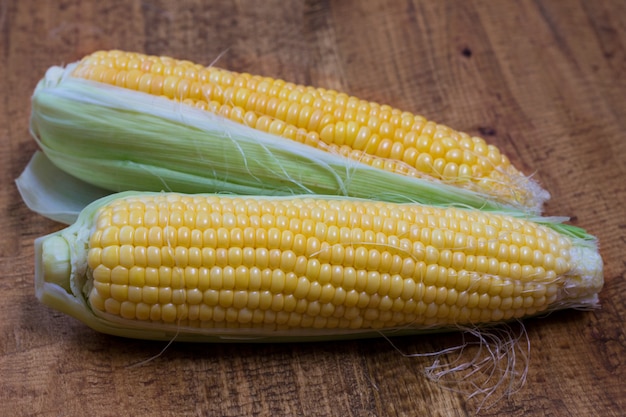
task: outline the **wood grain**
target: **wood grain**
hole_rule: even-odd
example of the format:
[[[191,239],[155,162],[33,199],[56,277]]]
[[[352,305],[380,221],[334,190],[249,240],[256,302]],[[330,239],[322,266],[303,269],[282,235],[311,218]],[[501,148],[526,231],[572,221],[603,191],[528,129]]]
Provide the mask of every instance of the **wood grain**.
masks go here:
[[[234,416],[473,416],[481,399],[469,399],[428,380],[423,372],[433,358],[405,356],[401,353],[428,353],[461,344],[462,334],[411,337],[383,340],[267,345],[207,345],[174,343],[158,356],[165,344],[102,336],[36,302],[33,289],[33,239],[63,227],[31,213],[21,201],[13,183],[37,147],[28,132],[29,102],[33,87],[49,66],[71,62],[97,49],[118,48],[180,57],[204,63],[335,89],[409,110],[487,139],[505,151],[519,168],[534,176],[553,194],[545,213],[564,216],[598,236],[605,265],[606,285],[601,295],[602,309],[591,312],[568,311],[525,322],[531,349],[526,384],[512,396],[487,405],[479,414],[489,416],[621,416],[626,414],[626,340],[624,335],[626,279],[626,95],[626,2],[621,0],[519,1],[338,0],[138,1],[63,0],[56,2],[4,0],[0,3],[0,184],[0,401],[4,414],[16,416],[158,416],[189,415]]]

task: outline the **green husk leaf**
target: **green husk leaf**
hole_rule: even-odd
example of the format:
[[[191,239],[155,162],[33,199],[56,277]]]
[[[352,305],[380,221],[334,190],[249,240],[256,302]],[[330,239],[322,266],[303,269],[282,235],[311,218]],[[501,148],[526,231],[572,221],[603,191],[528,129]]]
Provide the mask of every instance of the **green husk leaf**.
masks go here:
[[[79,180],[63,171],[50,162],[46,155],[41,152],[36,152],[16,182],[20,193],[26,205],[33,211],[43,216],[62,223],[71,224],[76,221],[80,212],[92,202],[111,193],[107,190]],[[589,234],[583,229],[573,225],[562,223],[569,219],[565,217],[542,217],[511,209],[499,210],[494,209],[490,211],[541,223],[567,236],[595,244],[595,237]],[[122,164],[115,161],[110,161],[110,169],[113,174]],[[195,178],[179,175],[179,179],[188,178],[187,184],[192,183]],[[163,172],[165,170],[153,167],[154,172]]]

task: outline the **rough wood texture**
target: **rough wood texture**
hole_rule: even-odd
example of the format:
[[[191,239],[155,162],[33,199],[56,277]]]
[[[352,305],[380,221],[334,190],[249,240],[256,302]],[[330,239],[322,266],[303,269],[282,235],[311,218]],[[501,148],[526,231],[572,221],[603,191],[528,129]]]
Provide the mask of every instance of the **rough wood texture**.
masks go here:
[[[189,0],[173,1],[7,0],[0,1],[0,184],[0,318],[0,402],[5,413],[16,416],[131,416],[210,415],[471,416],[480,404],[430,382],[422,372],[433,358],[403,356],[386,340],[280,345],[170,345],[163,355],[137,367],[129,366],[158,354],[166,344],[120,339],[96,334],[84,326],[37,303],[33,289],[33,239],[62,227],[32,213],[22,203],[13,183],[37,147],[28,134],[29,97],[37,81],[49,66],[71,62],[96,49],[119,48],[180,57],[208,64],[217,60],[220,66],[343,90],[366,99],[389,103],[483,137],[502,148],[519,168],[535,176],[554,195],[547,207],[548,215],[565,215],[600,238],[607,283],[601,295],[603,309],[592,312],[569,311],[526,322],[531,351],[526,384],[516,393],[482,410],[481,415],[538,416],[620,416],[626,414],[626,340],[624,335],[626,279],[626,138],[626,2],[618,0],[528,1],[327,0],[217,1]],[[393,341],[402,352],[427,353],[462,343],[462,334],[399,338]]]

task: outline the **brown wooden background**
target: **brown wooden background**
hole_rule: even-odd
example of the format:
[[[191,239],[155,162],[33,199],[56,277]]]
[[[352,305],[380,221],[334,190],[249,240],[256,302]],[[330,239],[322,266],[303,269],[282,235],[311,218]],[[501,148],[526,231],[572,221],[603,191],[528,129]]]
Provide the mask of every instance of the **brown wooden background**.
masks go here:
[[[37,303],[33,289],[33,239],[62,227],[27,211],[13,183],[37,147],[28,135],[29,99],[35,84],[49,66],[68,63],[98,49],[117,48],[179,57],[209,64],[219,57],[218,66],[341,90],[366,99],[388,103],[486,138],[503,149],[520,169],[533,174],[553,195],[546,214],[572,216],[572,222],[599,236],[607,281],[602,294],[602,310],[591,312],[568,311],[525,322],[532,348],[526,385],[514,395],[482,410],[482,415],[539,416],[620,416],[626,414],[626,340],[624,335],[626,259],[626,5],[623,0],[477,1],[432,0],[110,1],[73,0],[0,0],[0,415],[57,416],[167,416],[180,415],[253,416],[464,416],[473,414],[478,404],[426,380],[422,371],[433,359],[404,357],[385,340],[279,345],[172,345],[161,356],[138,368],[128,366],[159,353],[165,344],[121,339],[96,334],[86,327]],[[403,352],[426,353],[462,343],[461,334],[398,338],[394,342]]]

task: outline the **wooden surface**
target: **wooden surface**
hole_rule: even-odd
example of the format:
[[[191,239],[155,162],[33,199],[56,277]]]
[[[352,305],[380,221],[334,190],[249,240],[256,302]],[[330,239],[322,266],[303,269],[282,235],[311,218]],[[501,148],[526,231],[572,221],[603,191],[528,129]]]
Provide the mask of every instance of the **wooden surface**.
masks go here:
[[[572,222],[598,236],[605,265],[606,286],[601,294],[602,309],[591,312],[569,311],[525,322],[531,351],[525,385],[510,397],[485,403],[480,415],[541,416],[621,416],[626,414],[626,340],[624,335],[626,276],[626,4],[623,0],[503,1],[367,0],[178,1],[0,0],[0,228],[0,416],[169,416],[174,415],[275,416],[461,416],[472,415],[480,404],[428,380],[423,374],[434,358],[404,356],[386,340],[274,345],[193,345],[174,343],[160,356],[138,366],[130,366],[159,354],[166,344],[122,339],[97,334],[75,321],[36,302],[33,289],[33,239],[62,227],[27,211],[13,183],[37,147],[28,134],[29,100],[33,87],[49,66],[68,63],[98,49],[118,48],[179,57],[233,69],[346,91],[362,98],[388,103],[483,137],[503,149],[520,169],[535,176],[552,194],[546,214],[571,216]],[[396,338],[393,343],[403,353],[428,353],[463,343],[462,334]]]

